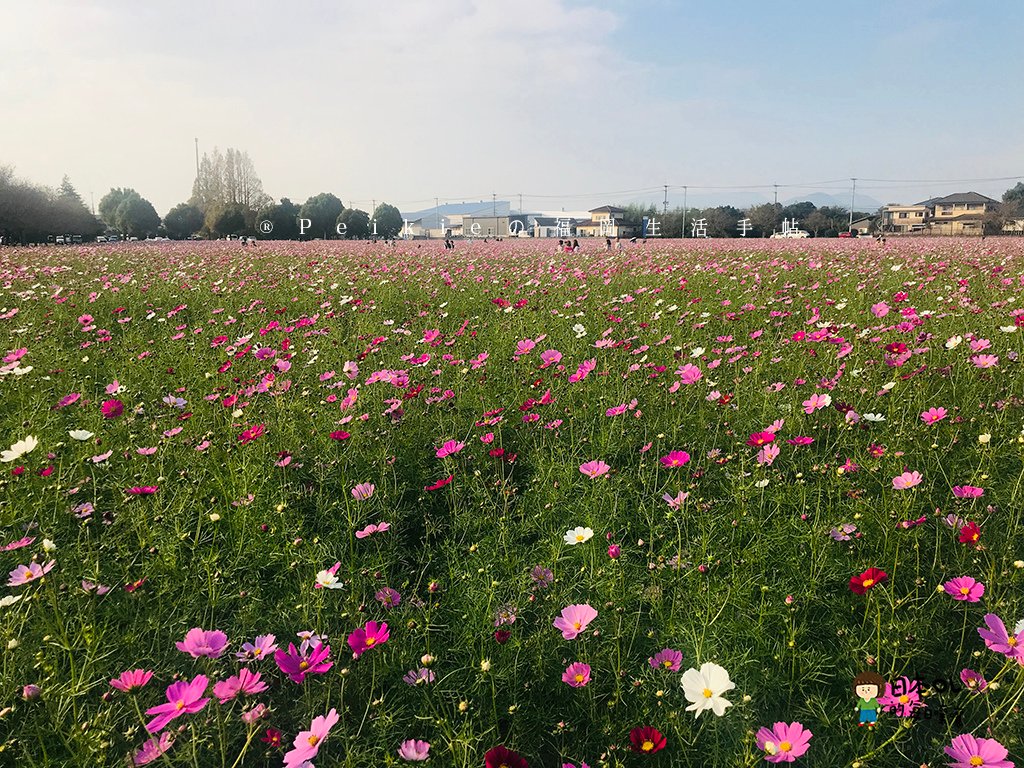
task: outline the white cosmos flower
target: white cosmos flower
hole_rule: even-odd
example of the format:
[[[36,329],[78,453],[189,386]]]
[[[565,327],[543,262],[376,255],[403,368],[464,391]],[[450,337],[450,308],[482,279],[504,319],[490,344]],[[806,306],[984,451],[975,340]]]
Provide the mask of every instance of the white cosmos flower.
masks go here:
[[[45,552],[50,553],[56,551],[57,547],[55,543],[51,540],[47,538],[44,538],[42,544],[43,548]]]
[[[862,418],[866,421],[877,423],[883,422],[886,420],[884,416],[880,414],[874,413],[865,413]]]
[[[344,585],[337,577],[328,570],[322,570],[317,573],[315,578],[317,584],[323,588],[334,589],[341,589]]]
[[[962,336],[957,335],[949,338],[945,343],[945,348],[948,350],[952,350],[964,341]]]
[[[14,443],[9,450],[0,452],[0,462],[7,463],[15,461],[25,454],[29,453],[37,447],[38,441],[35,437],[30,435],[23,439]]]
[[[588,541],[594,535],[594,531],[588,527],[578,527],[569,530],[565,533],[564,540],[567,545],[574,545]]]
[[[7,595],[0,599],[0,607],[6,608],[14,604],[22,599],[23,595]]]
[[[697,358],[705,353],[705,348],[701,347],[696,347],[691,350],[690,357],[693,358]]]
[[[703,711],[712,710],[716,716],[722,716],[731,703],[722,697],[724,693],[735,688],[735,684],[730,679],[728,673],[723,667],[711,662],[705,662],[699,670],[692,668],[688,669],[682,676],[682,685],[686,699],[692,703],[685,711],[695,711],[695,717],[699,717]]]
[[[68,433],[71,438],[75,440],[81,441],[85,441],[91,439],[94,435],[94,433],[84,430],[78,429],[80,430],[73,430]]]

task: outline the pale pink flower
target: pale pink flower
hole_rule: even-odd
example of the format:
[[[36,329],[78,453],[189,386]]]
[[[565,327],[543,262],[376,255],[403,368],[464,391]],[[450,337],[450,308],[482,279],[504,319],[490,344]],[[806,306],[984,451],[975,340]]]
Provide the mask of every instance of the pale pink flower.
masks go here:
[[[579,470],[582,473],[592,478],[596,478],[605,474],[612,468],[601,460],[594,460],[580,465]]]
[[[932,407],[922,413],[920,417],[925,424],[933,424],[946,418],[947,412],[945,408],[941,407]]]
[[[572,604],[562,610],[561,615],[554,620],[553,626],[562,632],[563,639],[574,640],[599,613],[588,604]]]
[[[805,414],[811,414],[815,411],[831,405],[832,400],[830,394],[825,394],[813,393],[810,398],[802,403]]]
[[[351,493],[354,498],[361,501],[370,498],[373,494],[375,490],[375,486],[370,483],[359,483],[352,489]]]
[[[892,483],[894,489],[900,490],[913,488],[922,482],[923,476],[917,471],[905,472],[893,478]]]

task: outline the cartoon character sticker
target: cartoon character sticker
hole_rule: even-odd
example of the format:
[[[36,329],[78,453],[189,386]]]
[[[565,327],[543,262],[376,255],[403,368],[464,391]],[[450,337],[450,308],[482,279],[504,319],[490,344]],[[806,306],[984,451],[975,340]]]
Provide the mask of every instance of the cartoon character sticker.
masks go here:
[[[872,671],[866,671],[858,674],[853,680],[853,691],[858,697],[856,710],[859,714],[858,726],[862,727],[866,725],[870,728],[874,727],[877,721],[877,717],[880,706],[878,696],[886,689],[886,680],[879,674]]]

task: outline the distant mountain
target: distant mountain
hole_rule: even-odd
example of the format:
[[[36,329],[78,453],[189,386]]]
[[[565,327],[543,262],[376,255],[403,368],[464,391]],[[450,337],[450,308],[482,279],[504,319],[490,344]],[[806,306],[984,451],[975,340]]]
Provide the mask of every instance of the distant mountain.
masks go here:
[[[782,201],[783,205],[788,205],[800,202],[809,201],[819,208],[826,206],[841,207],[849,211],[851,199],[849,195],[834,195],[823,193],[814,193],[809,195],[795,197]],[[868,212],[873,212],[882,207],[882,203],[868,196],[856,194],[855,205],[857,211]]]

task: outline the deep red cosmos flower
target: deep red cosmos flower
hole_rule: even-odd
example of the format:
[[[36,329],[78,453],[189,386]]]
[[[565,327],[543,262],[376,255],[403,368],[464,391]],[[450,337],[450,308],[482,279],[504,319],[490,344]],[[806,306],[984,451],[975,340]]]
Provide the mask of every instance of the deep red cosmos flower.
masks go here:
[[[960,529],[959,542],[967,545],[971,547],[976,547],[979,540],[981,532],[979,526],[974,522],[970,522]]]
[[[499,745],[494,747],[485,754],[485,764],[486,768],[529,768],[527,761],[517,753],[508,749],[502,745]]]
[[[857,594],[861,595],[865,594],[867,590],[880,583],[887,580],[888,576],[885,572],[877,568],[871,567],[859,575],[851,577],[849,584],[850,589]]]
[[[667,740],[658,730],[651,726],[645,726],[632,729],[630,735],[631,748],[634,752],[652,754],[662,749],[666,746]]]
[[[443,479],[439,480],[433,484],[424,488],[424,490],[431,491],[437,490],[451,483],[453,479],[453,475],[449,475],[448,477]]]

